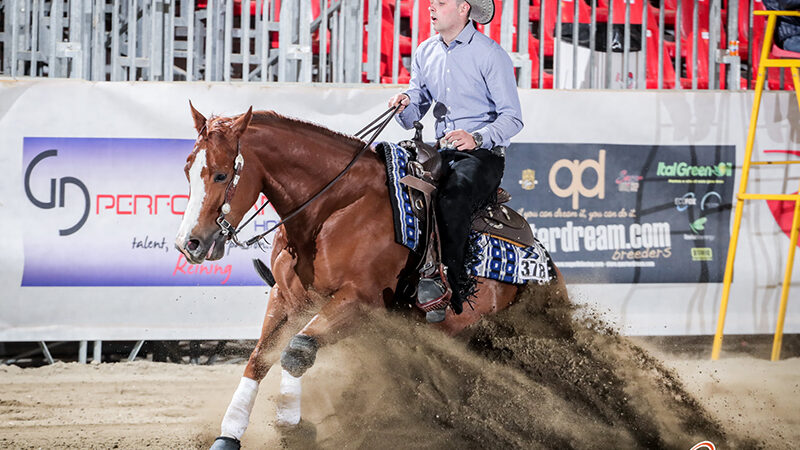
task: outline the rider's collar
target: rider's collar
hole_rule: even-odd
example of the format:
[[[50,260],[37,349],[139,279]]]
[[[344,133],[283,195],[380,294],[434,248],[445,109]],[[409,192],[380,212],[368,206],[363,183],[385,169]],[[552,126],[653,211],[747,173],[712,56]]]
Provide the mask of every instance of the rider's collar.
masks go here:
[[[475,33],[478,31],[475,28],[472,20],[469,20],[466,25],[456,37],[450,45],[456,42],[460,44],[467,43],[471,43]],[[439,35],[440,42],[445,43]],[[448,46],[445,44],[446,48]]]

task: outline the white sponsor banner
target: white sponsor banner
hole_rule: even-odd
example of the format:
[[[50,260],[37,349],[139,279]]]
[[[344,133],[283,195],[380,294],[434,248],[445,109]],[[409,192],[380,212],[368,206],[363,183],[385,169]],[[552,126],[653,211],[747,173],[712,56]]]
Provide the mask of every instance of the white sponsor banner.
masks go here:
[[[0,81],[0,166],[5,170],[0,185],[0,341],[36,340],[231,339],[258,337],[268,291],[250,266],[251,256],[267,260],[270,252],[231,250],[223,260],[190,267],[172,246],[189,190],[183,167],[196,135],[188,107],[189,98],[203,114],[235,115],[252,106],[319,123],[340,132],[353,133],[385,110],[387,99],[402,88],[362,86],[318,87],[283,85],[181,83],[96,83],[66,80]],[[595,143],[645,145],[735,145],[737,167],[742,163],[752,93],[708,92],[614,92],[521,90],[525,127],[513,141],[521,143]],[[674,283],[670,284],[576,284],[570,288],[573,298],[605,312],[627,334],[713,334],[716,323],[721,283]],[[725,333],[772,333],[776,321],[780,289],[789,241],[764,202],[752,202],[745,212]],[[764,160],[763,150],[795,150],[798,144],[790,124],[798,119],[792,93],[766,93],[764,98],[755,154]],[[784,177],[797,177],[796,168],[754,168],[750,192],[784,192]],[[244,233],[253,235],[278,220],[273,212],[259,215]],[[800,308],[790,302],[785,332],[800,332]],[[396,141],[413,135],[392,123],[381,138]],[[506,167],[505,184],[522,182],[524,167]],[[432,121],[426,118],[426,138],[432,140]]]

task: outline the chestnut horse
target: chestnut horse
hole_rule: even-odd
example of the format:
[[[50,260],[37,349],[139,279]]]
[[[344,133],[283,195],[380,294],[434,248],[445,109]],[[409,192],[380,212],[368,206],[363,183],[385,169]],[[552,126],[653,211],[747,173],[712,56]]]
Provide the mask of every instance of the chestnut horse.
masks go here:
[[[271,351],[276,344],[278,331],[303,311],[319,311],[291,340],[280,357],[283,370],[282,392],[294,389],[295,400],[299,399],[299,376],[312,365],[319,346],[333,341],[339,330],[361,314],[364,307],[380,308],[388,304],[398,284],[398,277],[410,256],[407,248],[395,242],[392,216],[384,164],[375,152],[367,151],[331,189],[282,226],[275,235],[271,263],[276,283],[270,292],[260,338],[250,357],[242,378],[222,422],[222,434],[211,448],[238,448],[239,440],[246,429],[259,384],[277,358]],[[286,217],[342,171],[365,144],[361,140],[306,122],[285,117],[273,112],[252,111],[233,117],[205,117],[190,105],[198,137],[184,169],[190,186],[190,199],[176,238],[176,247],[193,265],[223,257],[227,237],[216,221],[226,209],[225,220],[236,226],[262,193],[269,199],[280,217]],[[479,283],[474,309],[467,308],[458,316],[448,309],[445,322],[432,325],[449,334],[456,334],[485,315],[504,309],[515,299],[519,286],[486,280]],[[279,411],[279,422],[295,424],[299,421],[299,401],[295,401],[295,411]],[[234,168],[238,153],[245,161],[239,170]],[[234,195],[225,194],[237,176]]]

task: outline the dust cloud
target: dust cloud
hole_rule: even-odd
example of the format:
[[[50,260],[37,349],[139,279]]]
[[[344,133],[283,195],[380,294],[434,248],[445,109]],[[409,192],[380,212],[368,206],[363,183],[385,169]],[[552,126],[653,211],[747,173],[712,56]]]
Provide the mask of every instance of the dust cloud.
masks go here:
[[[687,448],[700,441],[710,440],[723,448],[756,448],[761,445],[731,435],[684,389],[677,376],[644,350],[614,331],[593,315],[580,311],[566,299],[540,289],[525,289],[512,307],[480,322],[456,338],[448,338],[423,323],[384,313],[376,314],[356,332],[332,346],[320,350],[316,364],[304,379],[304,427],[283,441],[287,446],[317,446],[321,448],[452,448],[477,447],[512,448]]]

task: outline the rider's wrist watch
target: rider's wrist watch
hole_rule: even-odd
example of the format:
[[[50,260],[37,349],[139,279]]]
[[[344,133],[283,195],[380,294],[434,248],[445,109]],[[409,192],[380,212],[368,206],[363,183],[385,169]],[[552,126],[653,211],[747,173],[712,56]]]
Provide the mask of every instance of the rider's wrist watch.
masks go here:
[[[470,134],[473,138],[475,142],[475,148],[481,148],[483,144],[483,138],[481,134],[477,132],[474,132]]]

